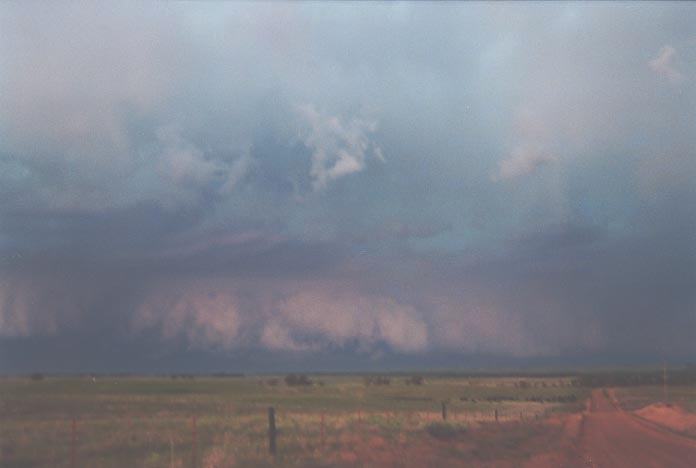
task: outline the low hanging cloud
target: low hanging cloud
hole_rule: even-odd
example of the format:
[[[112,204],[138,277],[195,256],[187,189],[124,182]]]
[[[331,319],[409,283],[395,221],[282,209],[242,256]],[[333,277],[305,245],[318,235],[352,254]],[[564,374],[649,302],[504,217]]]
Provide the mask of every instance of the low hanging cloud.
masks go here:
[[[670,45],[665,45],[660,50],[657,56],[648,62],[650,69],[657,74],[667,79],[672,84],[680,84],[684,79],[684,75],[676,68],[677,52],[675,48]]]
[[[0,270],[0,338],[6,337],[10,338],[53,335],[66,331],[75,331],[86,325],[93,317],[89,316],[97,309],[103,309],[102,299],[108,295],[108,287],[104,287],[104,278],[77,272],[63,274],[49,271],[35,272],[31,274],[10,274]]]
[[[597,320],[584,318],[581,322],[557,311],[565,305],[552,303],[552,297],[539,297],[526,300],[524,305],[511,306],[512,300],[504,298],[506,291],[497,291],[494,298],[491,294],[472,294],[473,298],[469,300],[455,295],[432,297],[427,300],[428,307],[432,314],[432,330],[433,339],[442,349],[467,354],[501,354],[519,357],[544,356],[555,355],[567,349],[581,348],[585,350],[597,350],[606,344]]]
[[[312,351],[353,348],[368,354],[381,346],[398,353],[425,352],[429,347],[428,326],[420,313],[411,305],[402,303],[390,297],[365,293],[316,281],[297,286],[269,281],[259,288],[243,287],[223,278],[214,280],[178,281],[153,286],[136,309],[131,321],[131,330],[136,334],[152,330],[164,341],[183,341],[193,348],[229,350],[246,346],[256,346],[274,351]]]
[[[389,297],[364,295],[346,291],[308,290],[296,293],[280,301],[277,307],[278,313],[265,324],[261,338],[261,343],[270,349],[281,350],[318,349],[329,347],[342,348],[355,343],[359,349],[369,350],[382,343],[395,351],[406,353],[424,351],[428,345],[428,333],[426,324],[415,309],[411,306],[400,303]]]
[[[56,318],[54,314],[44,312],[38,313],[36,307],[39,303],[45,304],[45,297],[39,297],[30,282],[9,278],[0,278],[0,337],[17,337],[55,333],[57,329]]]
[[[237,339],[240,328],[239,300],[233,290],[223,290],[203,284],[173,285],[169,288],[155,289],[137,309],[132,319],[132,328],[135,333],[147,330],[156,330],[164,341],[184,340],[191,347],[201,349],[220,349],[227,350],[240,346]]]
[[[367,158],[370,154],[380,160],[384,160],[380,147],[370,140],[370,134],[374,133],[377,128],[376,123],[359,118],[353,118],[347,121],[343,120],[336,116],[326,115],[319,112],[313,105],[306,104],[297,107],[300,115],[308,126],[302,135],[302,141],[312,152],[312,162],[310,172],[313,188],[319,190],[326,188],[329,183],[345,176],[362,171],[365,167]]]

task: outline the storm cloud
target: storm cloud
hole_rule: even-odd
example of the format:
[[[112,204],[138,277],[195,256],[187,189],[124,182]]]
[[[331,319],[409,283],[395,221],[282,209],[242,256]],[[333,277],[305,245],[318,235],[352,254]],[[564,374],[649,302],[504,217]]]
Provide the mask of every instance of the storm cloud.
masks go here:
[[[347,358],[378,363],[414,363],[429,356],[446,365],[480,355],[521,359],[660,355],[685,360],[696,351],[696,133],[693,122],[696,105],[696,7],[689,4],[609,4],[302,3],[76,4],[2,4],[0,15],[0,370],[115,368],[154,369],[168,356],[193,369],[215,366],[254,369],[254,354],[271,361],[293,355],[340,368]]]

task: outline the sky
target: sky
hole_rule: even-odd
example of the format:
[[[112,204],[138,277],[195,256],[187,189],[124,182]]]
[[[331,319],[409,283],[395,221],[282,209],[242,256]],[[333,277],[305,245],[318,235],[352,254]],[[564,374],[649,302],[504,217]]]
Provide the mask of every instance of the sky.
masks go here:
[[[449,3],[289,3],[3,2],[0,6],[0,372],[164,371],[257,371],[295,368],[333,370],[460,367],[531,363],[687,362],[696,351],[696,7],[690,3]]]

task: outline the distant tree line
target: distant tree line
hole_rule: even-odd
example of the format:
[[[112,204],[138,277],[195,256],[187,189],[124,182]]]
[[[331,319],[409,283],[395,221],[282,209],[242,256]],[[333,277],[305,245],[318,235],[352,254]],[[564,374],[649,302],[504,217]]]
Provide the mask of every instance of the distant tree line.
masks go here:
[[[656,370],[634,371],[612,371],[588,373],[583,373],[578,375],[574,382],[577,386],[586,387],[618,387],[648,385],[662,385],[663,381],[663,371],[658,369]],[[670,385],[692,385],[696,384],[696,368],[691,367],[676,369],[669,369],[667,373],[667,383]]]
[[[513,383],[514,388],[545,388],[550,387],[554,388],[563,387],[578,386],[571,380],[564,381],[562,380],[556,381],[536,380],[531,382],[526,380],[521,380]]]
[[[301,374],[288,374],[284,379],[286,386],[311,386],[313,383],[311,379],[307,375]]]
[[[414,375],[406,379],[405,382],[408,385],[423,385],[425,381],[423,376],[418,375]]]
[[[515,401],[533,402],[542,403],[573,403],[579,400],[575,394],[569,394],[567,395],[545,395],[547,396],[533,395],[521,397],[506,395],[491,395],[478,398],[466,397],[460,397],[460,401],[474,402],[483,401],[492,402]]]
[[[177,379],[194,380],[198,377],[205,378],[238,378],[245,377],[244,373],[239,373],[217,372],[219,373],[203,374],[177,373],[170,374],[170,379]]]
[[[366,386],[377,385],[391,385],[391,378],[384,376],[380,375],[376,376],[369,375],[364,377],[364,381]]]
[[[188,380],[195,380],[196,376],[192,374],[170,374],[170,378],[173,380],[179,379]]]

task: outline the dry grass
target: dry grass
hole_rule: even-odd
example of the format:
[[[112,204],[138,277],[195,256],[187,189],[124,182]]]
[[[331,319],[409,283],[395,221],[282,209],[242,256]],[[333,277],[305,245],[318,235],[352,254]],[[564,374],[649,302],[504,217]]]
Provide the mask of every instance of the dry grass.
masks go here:
[[[4,467],[69,467],[71,463],[71,420],[76,419],[76,465],[100,468],[129,466],[170,467],[287,466],[320,466],[389,465],[414,466],[425,457],[436,457],[443,463],[472,458],[471,436],[455,437],[446,444],[428,435],[427,426],[441,421],[440,402],[447,401],[448,417],[444,424],[458,434],[474,434],[478,431],[506,434],[510,427],[537,427],[544,416],[565,405],[524,401],[525,396],[541,394],[551,397],[581,391],[567,387],[518,389],[507,379],[430,379],[424,386],[409,386],[397,383],[384,388],[366,387],[358,377],[324,378],[324,385],[307,388],[267,386],[252,378],[204,379],[183,382],[166,379],[103,379],[96,383],[83,379],[47,379],[37,382],[9,378],[0,381],[0,465]],[[277,408],[278,452],[273,458],[267,452],[267,408],[270,404]],[[491,403],[486,398],[491,395],[511,398]],[[192,417],[196,417],[195,461]],[[497,408],[499,425],[494,423]]]

